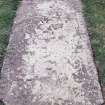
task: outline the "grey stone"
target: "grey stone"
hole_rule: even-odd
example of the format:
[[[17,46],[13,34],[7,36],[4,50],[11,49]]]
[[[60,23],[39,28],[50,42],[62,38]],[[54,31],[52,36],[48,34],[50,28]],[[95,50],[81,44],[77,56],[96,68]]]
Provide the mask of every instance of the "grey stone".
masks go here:
[[[7,50],[7,54],[4,61],[3,68],[1,74],[2,77],[0,81],[0,98],[8,105],[100,105],[103,103],[103,99],[100,86],[98,80],[98,76],[96,68],[93,60],[91,48],[88,34],[82,12],[82,5],[80,0],[23,0],[17,12],[17,15],[15,19],[9,43]]]

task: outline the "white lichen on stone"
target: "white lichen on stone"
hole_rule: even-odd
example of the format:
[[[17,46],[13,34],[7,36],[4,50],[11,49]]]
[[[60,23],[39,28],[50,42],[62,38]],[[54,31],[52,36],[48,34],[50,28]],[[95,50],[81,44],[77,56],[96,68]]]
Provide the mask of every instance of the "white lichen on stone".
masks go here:
[[[80,4],[80,0],[74,0],[74,2],[71,0],[35,0],[29,1],[23,0],[23,3],[18,11],[17,16],[15,20],[13,34],[11,39],[12,39],[10,43],[15,43],[9,46],[10,49],[14,48],[13,53],[14,54],[12,57],[12,53],[6,58],[5,63],[3,67],[3,74],[7,73],[10,77],[6,79],[9,81],[7,91],[6,97],[4,99],[7,105],[100,105],[103,101],[100,86],[98,82],[98,79],[95,65],[94,64],[91,52],[89,39],[87,33],[86,28],[82,14],[82,12],[73,7]],[[8,67],[9,75],[5,68]],[[22,19],[18,21],[19,17]],[[18,37],[15,35],[20,35]]]

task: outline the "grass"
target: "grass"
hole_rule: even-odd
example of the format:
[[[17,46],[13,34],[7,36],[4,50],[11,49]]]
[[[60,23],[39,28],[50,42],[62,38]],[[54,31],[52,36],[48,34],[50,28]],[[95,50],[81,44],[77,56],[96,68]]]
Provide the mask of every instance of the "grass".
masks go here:
[[[101,80],[101,84],[104,85],[105,85],[105,0],[82,0],[84,5],[84,13],[87,21],[88,29],[89,33],[90,31],[90,36],[91,42],[95,57],[96,64],[98,65],[99,69],[99,79]]]
[[[9,36],[10,30],[11,32],[11,27],[13,22],[13,18],[15,17],[17,7],[19,3],[19,0],[0,0],[0,66],[1,66],[3,58],[4,55],[6,50],[5,50],[8,43]]]

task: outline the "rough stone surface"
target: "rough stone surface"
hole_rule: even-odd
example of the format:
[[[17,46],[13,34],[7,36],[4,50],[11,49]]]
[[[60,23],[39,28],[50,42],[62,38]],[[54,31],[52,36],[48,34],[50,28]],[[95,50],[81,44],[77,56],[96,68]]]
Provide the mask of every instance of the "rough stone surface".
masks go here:
[[[95,67],[92,56],[90,43],[83,16],[82,15],[82,8],[80,0],[23,0],[17,12],[17,15],[14,21],[14,23],[7,52],[7,56],[5,58],[1,76],[0,85],[0,98],[4,101],[6,105],[101,105],[103,102],[100,85],[99,85],[96,67]]]

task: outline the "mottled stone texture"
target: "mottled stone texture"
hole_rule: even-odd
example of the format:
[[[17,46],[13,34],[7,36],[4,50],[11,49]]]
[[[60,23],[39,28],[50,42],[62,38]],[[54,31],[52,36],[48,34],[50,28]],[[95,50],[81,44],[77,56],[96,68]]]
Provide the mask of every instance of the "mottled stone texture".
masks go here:
[[[5,58],[1,76],[0,85],[0,98],[2,98],[7,105],[101,105],[103,102],[100,85],[99,85],[97,73],[96,68],[93,61],[91,50],[90,43],[85,25],[84,19],[82,15],[81,4],[80,0],[23,0],[20,7],[17,12],[17,17],[15,18],[13,27],[7,52],[7,56]]]

